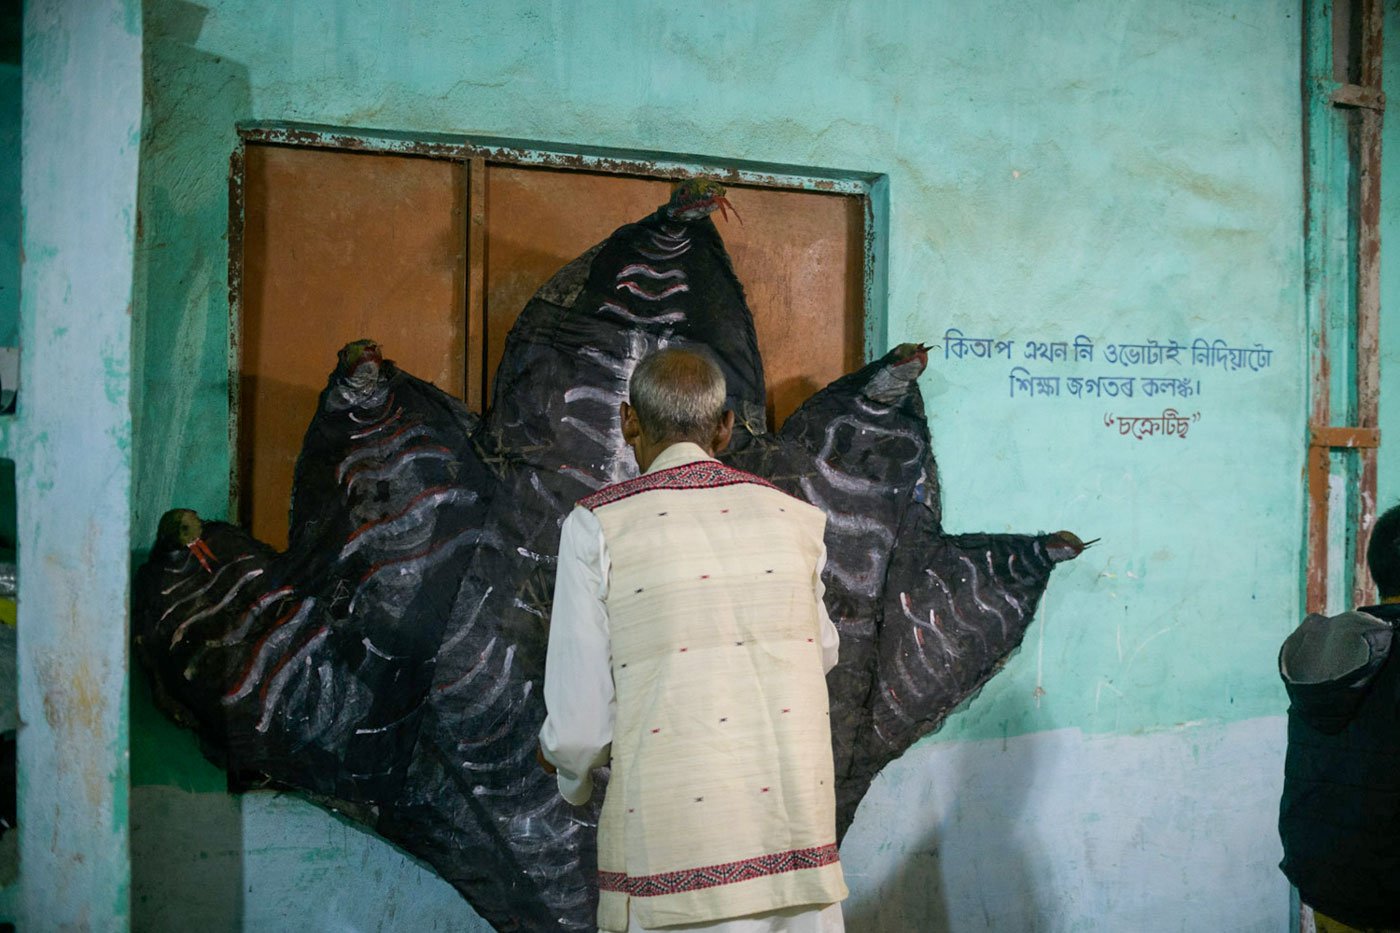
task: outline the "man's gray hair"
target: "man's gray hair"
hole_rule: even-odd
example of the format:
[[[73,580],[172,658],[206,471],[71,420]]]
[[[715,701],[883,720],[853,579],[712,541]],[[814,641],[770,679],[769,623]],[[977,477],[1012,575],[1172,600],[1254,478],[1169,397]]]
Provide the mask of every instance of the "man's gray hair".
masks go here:
[[[682,349],[664,349],[646,356],[635,368],[629,384],[630,403],[636,412],[643,434],[652,441],[692,441],[705,445],[709,443],[723,415],[726,396],[726,381],[718,365],[706,353]]]

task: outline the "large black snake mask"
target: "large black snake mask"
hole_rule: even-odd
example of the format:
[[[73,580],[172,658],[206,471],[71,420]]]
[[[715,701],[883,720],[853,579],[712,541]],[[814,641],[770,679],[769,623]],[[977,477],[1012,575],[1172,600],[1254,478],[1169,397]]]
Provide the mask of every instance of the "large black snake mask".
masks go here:
[[[906,344],[813,395],[774,435],[766,429],[763,370],[750,311],[709,212],[724,203],[718,185],[683,184],[667,206],[627,226],[559,271],[529,302],[511,332],[495,381],[494,407],[480,420],[457,400],[385,361],[370,340],[345,347],[307,432],[293,485],[289,548],[278,554],[237,527],[180,510],[167,513],[136,586],[137,649],[163,709],[198,731],[206,752],[246,786],[251,782],[293,789],[351,816],[434,867],[499,931],[594,929],[597,795],[588,808],[568,805],[533,760],[544,711],[541,688],[559,526],[576,499],[636,472],[621,439],[617,409],[636,361],[658,347],[705,346],[723,368],[738,426],[724,459],[821,508],[828,514],[826,602],[841,635],[840,663],[829,675],[840,834],[845,834],[873,777],[991,677],[1022,640],[1054,565],[1083,549],[1074,535],[947,535],[941,527],[938,481],[917,378],[928,362],[924,348]]]

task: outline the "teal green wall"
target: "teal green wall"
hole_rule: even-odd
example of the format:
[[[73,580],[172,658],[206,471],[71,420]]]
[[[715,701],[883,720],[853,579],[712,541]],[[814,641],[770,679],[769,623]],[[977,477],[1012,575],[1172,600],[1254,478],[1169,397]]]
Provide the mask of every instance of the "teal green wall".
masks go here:
[[[145,4],[147,131],[143,139],[137,277],[138,402],[134,542],[148,542],[160,512],[176,503],[221,516],[227,504],[227,168],[237,120],[275,119],[429,132],[450,131],[885,173],[889,192],[889,341],[941,341],[946,328],[1019,342],[1090,336],[1100,343],[1208,339],[1271,348],[1271,366],[1257,372],[1180,367],[1202,382],[1202,395],[1175,403],[1200,417],[1186,439],[1118,437],[1104,416],[1160,414],[1163,399],[1009,398],[1008,363],[935,358],[923,383],[943,479],[946,522],[952,531],[1072,528],[1103,543],[1056,574],[1025,647],[967,710],[878,782],[844,851],[862,930],[918,929],[936,863],[918,856],[966,818],[985,829],[958,842],[982,873],[947,890],[942,917],[999,916],[1009,930],[1026,917],[995,912],[1020,889],[1047,891],[1030,920],[1046,929],[1129,929],[1136,918],[1212,919],[1219,929],[1275,929],[1288,910],[1272,824],[1281,758],[1282,693],[1273,668],[1278,643],[1298,620],[1306,358],[1303,347],[1300,20],[1296,1],[1206,0],[1194,3],[831,2],[707,3],[270,2],[149,0]],[[178,822],[140,817],[173,787],[214,807],[220,779],[197,759],[192,740],[160,721],[138,691],[133,716],[136,852],[186,832]],[[255,827],[267,804],[246,796],[216,841],[251,864],[274,842]],[[1107,840],[1163,833],[1186,861],[1148,844],[1115,852],[1118,897],[1093,897]],[[948,791],[966,774],[995,775],[1015,761],[1027,793],[1011,798]],[[299,885],[245,875],[251,892],[320,903],[328,886],[309,873]],[[172,899],[195,880],[138,867],[137,891]],[[1053,843],[1019,846],[1033,826],[1052,826],[1088,852],[1067,865]],[[1100,362],[1039,367],[1059,376],[1147,375]],[[1013,887],[993,881],[1007,849],[1024,853]],[[1145,812],[1140,790],[1165,773],[1162,805]],[[368,859],[385,871],[401,871],[402,857],[383,847]],[[1094,786],[1094,806],[1066,809],[1072,788]],[[1062,767],[1070,756],[1099,764],[1096,778]],[[967,900],[980,890],[993,904],[979,916]],[[952,797],[920,798],[935,783]]]
[[[18,64],[0,62],[0,346],[13,346],[17,344],[18,332],[20,269],[20,161],[21,71]]]

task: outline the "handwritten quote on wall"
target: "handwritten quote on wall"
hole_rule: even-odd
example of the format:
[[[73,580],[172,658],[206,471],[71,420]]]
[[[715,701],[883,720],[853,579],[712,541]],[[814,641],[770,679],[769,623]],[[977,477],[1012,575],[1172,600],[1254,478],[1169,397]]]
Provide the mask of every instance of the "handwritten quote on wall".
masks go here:
[[[1103,425],[1137,441],[1152,437],[1186,439],[1191,426],[1201,421],[1200,411],[1181,412],[1182,402],[1202,397],[1202,374],[1256,372],[1270,368],[1274,351],[1260,344],[1233,346],[1224,339],[1196,338],[1189,343],[1151,339],[1138,343],[1107,343],[1100,347],[1086,335],[1078,335],[1071,341],[1023,341],[977,337],[969,337],[959,328],[948,328],[943,340],[944,360],[964,362],[1013,362],[1005,383],[1011,399],[1162,399],[1163,411],[1145,415],[1104,414]],[[1087,364],[1104,367],[1102,374],[1090,376],[1068,375],[1055,371],[1072,366],[1077,369]]]

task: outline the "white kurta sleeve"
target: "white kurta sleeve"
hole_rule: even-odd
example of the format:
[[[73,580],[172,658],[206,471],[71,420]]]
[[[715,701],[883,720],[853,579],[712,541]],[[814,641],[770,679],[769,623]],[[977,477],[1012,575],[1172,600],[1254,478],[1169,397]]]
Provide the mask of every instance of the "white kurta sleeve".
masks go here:
[[[544,692],[547,715],[539,736],[543,756],[556,767],[560,792],[571,804],[586,804],[592,792],[591,769],[608,762],[615,714],[615,695],[611,669],[610,642],[606,606],[608,563],[601,527],[590,511],[576,507],[562,527],[547,653]]]
[[[828,672],[837,664],[839,657],[839,634],[828,614],[824,601],[825,588],[821,578],[826,561],[826,550],[823,546],[817,562],[814,578],[814,593],[817,604],[824,672]]]

